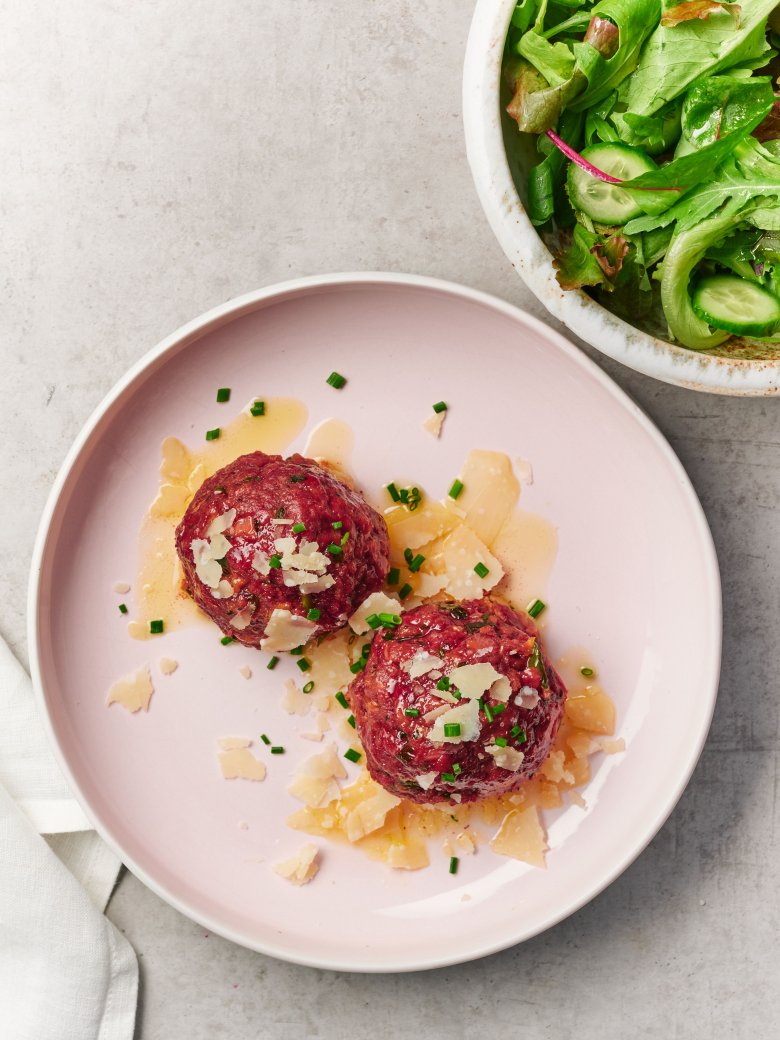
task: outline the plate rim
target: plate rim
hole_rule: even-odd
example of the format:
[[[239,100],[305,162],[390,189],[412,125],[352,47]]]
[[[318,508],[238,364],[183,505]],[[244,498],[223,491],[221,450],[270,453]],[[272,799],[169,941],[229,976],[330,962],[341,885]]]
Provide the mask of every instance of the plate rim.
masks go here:
[[[28,588],[27,630],[31,676],[36,703],[50,748],[71,789],[93,827],[131,872],[165,902],[190,920],[243,947],[293,964],[329,970],[376,974],[429,970],[464,963],[496,953],[539,935],[576,912],[602,892],[634,862],[664,825],[686,788],[701,755],[711,725],[719,684],[722,643],[722,599],[719,567],[712,535],[699,498],[679,458],[656,425],[619,385],[579,348],[539,319],[495,295],[443,279],[396,272],[366,271],[320,274],[287,280],[236,296],[180,326],[140,357],[116,382],[86,420],[62,462],[41,515],[33,549]],[[191,907],[186,900],[169,891],[129,857],[102,824],[76,780],[61,749],[49,711],[40,668],[39,624],[42,563],[63,489],[95,429],[125,391],[155,362],[211,330],[269,303],[320,289],[346,288],[352,286],[416,288],[480,305],[537,332],[598,382],[643,429],[663,455],[689,505],[706,572],[710,612],[707,624],[714,650],[701,686],[709,698],[680,779],[645,827],[639,840],[626,850],[609,871],[535,927],[496,940],[476,942],[457,953],[415,959],[413,949],[408,958],[390,957],[366,964],[366,955],[317,957],[298,955],[272,941],[256,941]]]

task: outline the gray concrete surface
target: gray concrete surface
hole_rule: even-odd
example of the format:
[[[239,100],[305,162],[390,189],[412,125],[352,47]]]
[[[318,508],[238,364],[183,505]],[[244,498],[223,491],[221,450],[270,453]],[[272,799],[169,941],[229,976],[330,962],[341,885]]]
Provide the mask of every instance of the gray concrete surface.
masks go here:
[[[67,448],[94,406],[131,363],[180,323],[241,292],[295,275],[347,269],[395,269],[440,276],[475,285],[545,316],[513,274],[484,222],[465,161],[459,99],[461,63],[471,12],[469,0],[330,4],[308,0],[135,0],[7,1],[0,3],[0,131],[1,135],[3,431],[0,630],[24,660],[26,579],[33,537],[45,497]],[[701,762],[677,810],[641,859],[592,904],[544,936],[484,961],[426,974],[374,978],[326,973],[276,962],[207,935],[125,874],[108,911],[139,953],[142,979],[137,1038],[396,1038],[456,1040],[498,1030],[526,1038],[769,1038],[778,1027],[778,624],[780,617],[780,428],[776,401],[719,399],[670,388],[598,359],[661,426],[690,472],[713,529],[722,567],[726,615],[723,677],[714,725]]]

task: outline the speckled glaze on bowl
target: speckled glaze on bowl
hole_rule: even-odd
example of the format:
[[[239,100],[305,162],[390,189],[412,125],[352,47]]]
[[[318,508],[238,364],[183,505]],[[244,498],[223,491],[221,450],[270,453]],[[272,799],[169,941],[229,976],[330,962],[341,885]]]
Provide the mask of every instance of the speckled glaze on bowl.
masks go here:
[[[527,169],[532,154],[513,122],[502,113],[500,101],[501,63],[507,31],[516,0],[477,0],[466,50],[463,84],[464,123],[468,160],[483,209],[502,248],[524,282],[553,315],[584,340],[607,355],[636,370],[669,383],[705,392],[744,396],[775,396],[780,389],[780,357],[749,359],[737,356],[717,356],[689,350],[643,332],[611,313],[583,291],[563,291],[556,281],[549,251],[526,214],[521,197],[523,176],[519,174],[516,183],[511,171]]]

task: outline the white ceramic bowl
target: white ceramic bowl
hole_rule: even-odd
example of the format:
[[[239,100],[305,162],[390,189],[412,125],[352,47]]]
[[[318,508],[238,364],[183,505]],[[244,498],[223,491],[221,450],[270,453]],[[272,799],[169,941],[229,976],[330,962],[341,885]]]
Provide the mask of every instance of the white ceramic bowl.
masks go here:
[[[714,356],[685,349],[641,331],[609,312],[583,291],[563,291],[556,281],[549,251],[526,214],[522,200],[524,175],[531,158],[528,139],[517,133],[516,125],[502,113],[500,102],[501,63],[508,26],[517,0],[477,0],[466,51],[463,86],[464,123],[468,158],[480,200],[497,239],[524,282],[551,313],[586,342],[629,367],[666,382],[706,392],[747,396],[776,395],[780,389],[780,360],[751,360]],[[518,170],[517,182],[511,173]]]

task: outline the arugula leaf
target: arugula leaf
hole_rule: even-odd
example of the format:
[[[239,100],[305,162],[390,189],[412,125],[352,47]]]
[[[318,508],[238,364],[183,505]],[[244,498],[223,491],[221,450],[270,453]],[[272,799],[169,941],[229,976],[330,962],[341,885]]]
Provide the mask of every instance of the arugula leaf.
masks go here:
[[[678,228],[690,227],[707,218],[722,206],[733,214],[754,201],[762,197],[775,205],[780,205],[780,156],[774,156],[753,138],[747,138],[738,144],[732,154],[709,183],[701,185],[697,191],[683,197],[664,213],[635,218],[626,224],[624,230],[629,235],[666,226],[676,221]]]
[[[716,76],[692,87],[686,96],[682,110],[682,136],[696,150],[681,155],[666,165],[635,178],[623,186],[646,213],[658,213],[668,209],[680,197],[669,190],[663,196],[648,189],[679,189],[683,196],[696,186],[711,179],[716,168],[766,117],[775,104],[771,81],[766,77],[755,77],[745,80],[729,76]]]
[[[652,115],[699,79],[760,58],[766,54],[766,21],[778,0],[752,0],[744,4],[739,26],[728,12],[713,13],[706,21],[689,21],[673,26],[658,26],[645,44],[638,67],[632,77],[628,98],[628,110],[634,115]],[[670,62],[672,52],[675,60]]]

